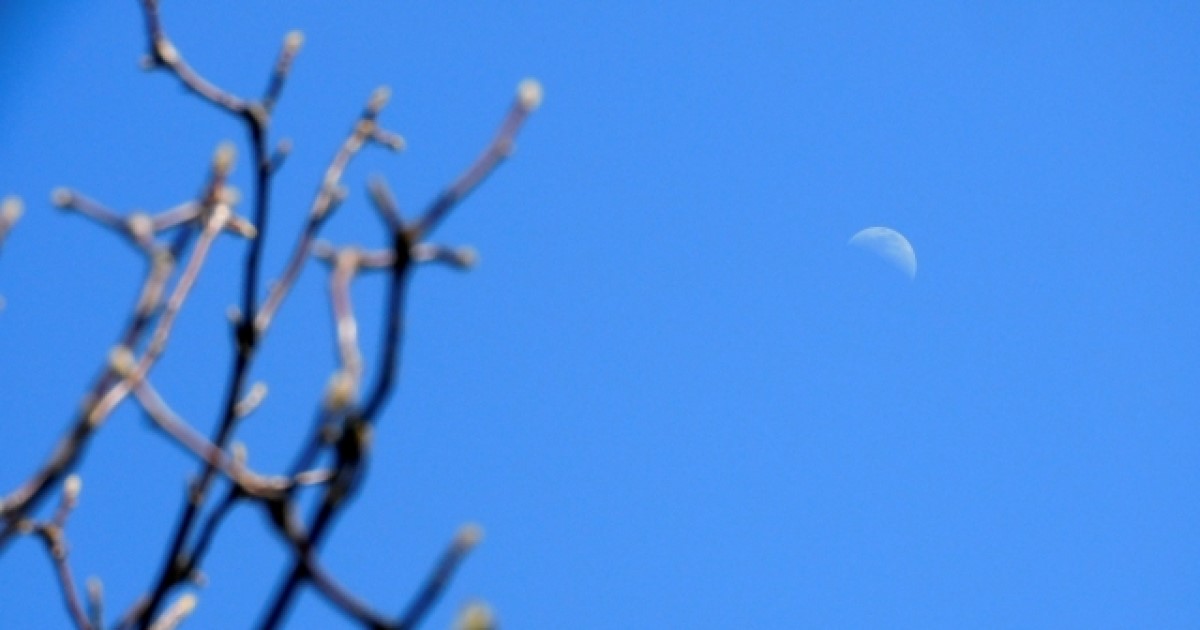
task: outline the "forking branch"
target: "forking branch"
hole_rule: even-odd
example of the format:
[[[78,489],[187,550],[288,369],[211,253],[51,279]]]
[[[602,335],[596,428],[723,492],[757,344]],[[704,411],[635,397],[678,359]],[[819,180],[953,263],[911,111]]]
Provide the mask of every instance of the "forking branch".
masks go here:
[[[158,214],[118,212],[71,189],[57,189],[51,197],[55,205],[89,220],[129,243],[146,262],[145,275],[123,328],[57,447],[26,481],[0,499],[0,554],[17,538],[36,533],[51,554],[70,619],[80,629],[104,627],[103,585],[96,577],[86,581],[86,607],[67,562],[65,523],[78,498],[87,447],[124,401],[132,399],[155,429],[197,461],[199,469],[187,490],[159,568],[145,593],[115,620],[119,628],[174,628],[200,605],[193,586],[224,520],[241,504],[261,509],[290,555],[290,566],[267,606],[259,626],[272,629],[282,623],[299,590],[307,585],[356,622],[371,628],[413,628],[424,619],[471,548],[479,542],[482,529],[472,524],[461,529],[407,606],[394,616],[382,613],[346,589],[319,560],[320,546],[361,486],[371,454],[371,437],[400,375],[400,350],[405,330],[404,307],[412,276],[424,264],[441,264],[465,271],[478,260],[474,250],[427,240],[448,215],[512,153],[517,133],[542,99],[541,85],[531,79],[520,82],[511,107],[487,147],[421,212],[407,220],[382,177],[371,179],[367,193],[387,236],[389,247],[373,251],[354,244],[336,247],[319,240],[321,229],[350,196],[342,179],[353,158],[367,145],[402,150],[404,138],[380,125],[379,118],[391,95],[387,88],[376,89],[331,159],[283,268],[264,293],[260,288],[274,177],[292,146],[288,140],[268,148],[272,119],[304,39],[298,31],[287,34],[260,98],[241,97],[211,82],[189,64],[167,33],[157,0],[140,0],[148,50],[143,66],[165,71],[189,92],[239,121],[248,134],[252,169],[249,218],[234,212],[242,197],[230,183],[236,151],[224,142],[214,154],[209,174],[197,196]],[[249,374],[266,335],[311,257],[327,262],[337,368],[316,404],[314,431],[301,445],[287,474],[258,473],[249,467],[247,447],[232,440],[240,420],[253,413],[265,413],[266,383],[250,383]],[[233,353],[214,433],[206,438],[169,405],[170,394],[154,387],[153,371],[167,351],[179,317],[212,253],[215,240],[226,232],[247,239],[238,306],[231,310]],[[365,273],[385,273],[388,285],[381,305],[383,332],[371,366],[363,355],[351,289],[355,279]],[[0,210],[0,245],[22,211],[20,202],[10,197]],[[300,489],[316,491],[316,508],[307,523],[300,517]],[[39,521],[35,515],[57,488],[61,503],[51,518]],[[215,502],[208,497],[218,479],[228,483],[227,491]],[[485,619],[473,611],[463,619]]]

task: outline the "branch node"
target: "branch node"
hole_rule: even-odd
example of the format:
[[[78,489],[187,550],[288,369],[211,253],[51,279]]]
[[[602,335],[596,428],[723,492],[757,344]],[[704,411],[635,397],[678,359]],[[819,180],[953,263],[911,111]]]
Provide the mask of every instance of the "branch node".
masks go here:
[[[110,350],[108,360],[110,369],[116,374],[122,378],[128,378],[134,371],[136,367],[136,362],[132,351],[127,345],[118,345]]]
[[[155,42],[154,49],[154,56],[157,64],[174,65],[180,61],[180,55],[177,48],[168,40],[164,37]]]
[[[327,386],[325,400],[325,407],[333,412],[344,409],[351,403],[357,392],[357,385],[356,380],[351,374],[344,370],[339,370],[332,375]]]
[[[125,220],[126,227],[131,237],[138,243],[147,243],[152,240],[154,232],[154,227],[153,220],[146,214],[142,212],[133,212]]]

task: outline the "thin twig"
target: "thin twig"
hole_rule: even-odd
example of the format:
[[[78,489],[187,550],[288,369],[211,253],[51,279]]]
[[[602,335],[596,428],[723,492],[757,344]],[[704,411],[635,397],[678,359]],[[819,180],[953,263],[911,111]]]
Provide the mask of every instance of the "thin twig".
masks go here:
[[[143,380],[134,387],[134,395],[147,415],[155,425],[203,462],[218,470],[233,482],[240,491],[250,496],[269,498],[275,497],[292,484],[283,478],[267,478],[253,472],[195,431],[172,411],[148,381]]]
[[[336,607],[365,626],[374,630],[392,629],[396,625],[383,615],[377,612],[339,583],[321,564],[313,552],[313,548],[297,516],[294,505],[283,505],[280,518],[273,521],[284,538],[291,546],[293,555],[300,560],[305,574],[313,583],[317,590]]]
[[[211,103],[236,115],[242,115],[248,108],[247,102],[213,85],[192,69],[184,60],[180,52],[168,39],[162,26],[158,8],[159,0],[142,0],[149,43],[148,68],[165,67],[178,78],[185,88]]]
[[[532,79],[526,79],[519,84],[515,100],[493,140],[471,166],[441,194],[412,227],[417,241],[421,240],[441,222],[451,209],[479,185],[513,151],[515,138],[527,117],[541,105],[543,91],[540,83]]]
[[[492,142],[479,158],[448,188],[436,199],[414,224],[396,230],[398,222],[391,219],[386,196],[375,193],[376,204],[390,227],[393,257],[384,308],[385,316],[384,340],[380,355],[380,369],[360,411],[348,415],[338,442],[338,460],[334,478],[325,487],[324,496],[309,528],[310,544],[316,550],[341,507],[356,491],[362,477],[363,461],[371,427],[392,391],[399,371],[399,352],[403,330],[404,300],[412,267],[414,246],[442,221],[448,212],[481,182],[512,150],[514,138],[522,123],[541,101],[541,87],[536,81],[526,80],[519,85],[517,98]],[[282,622],[305,576],[303,563],[297,560],[272,599],[260,628],[272,630]]]
[[[67,560],[68,550],[65,534],[66,519],[76,504],[82,483],[77,475],[70,475],[64,483],[61,501],[52,520],[38,524],[34,531],[44,543],[55,569],[67,609],[79,630],[91,630],[93,626],[86,613],[78,595],[71,569]]]
[[[17,525],[26,513],[36,508],[51,486],[75,466],[93,435],[113,408],[128,391],[127,374],[119,374],[111,358],[85,397],[75,421],[41,468],[23,484],[0,501],[0,517],[4,522],[0,534],[0,553],[17,532]],[[178,234],[169,249],[155,247],[149,255],[151,267],[140,293],[138,303],[120,338],[118,349],[125,348],[126,352],[115,352],[113,356],[126,356],[148,331],[158,312],[162,294],[174,265],[173,261],[187,249],[192,241],[194,230],[185,230]],[[202,205],[208,207],[225,205],[223,200],[227,195],[224,183],[233,158],[226,151],[218,151],[211,177],[205,188]],[[171,328],[160,319],[154,333],[158,350],[147,354],[143,359],[160,354],[165,347],[166,337],[163,333]],[[176,311],[182,304],[182,296],[176,283]],[[148,370],[153,360],[144,364],[140,363],[137,371]],[[197,260],[197,252],[192,252],[189,267]],[[96,413],[101,406],[107,407],[107,411]]]
[[[303,43],[303,34],[299,31],[292,31],[286,36],[261,104],[268,113],[272,112],[281,95],[283,86],[290,71],[293,62]]]
[[[400,619],[396,626],[397,630],[406,630],[417,627],[445,590],[456,571],[466,556],[479,542],[482,536],[482,531],[477,525],[467,525],[460,529],[453,542],[448,546],[428,577],[425,583]]]
[[[177,627],[193,612],[196,606],[197,600],[196,596],[191,593],[186,593],[178,598],[150,627],[150,630],[172,630]]]
[[[342,176],[353,157],[358,153],[367,141],[375,139],[378,128],[377,117],[390,98],[390,90],[381,87],[373,93],[352,131],[339,148],[326,170],[322,181],[309,212],[307,221],[294,247],[281,277],[273,283],[257,317],[256,328],[261,332],[267,329],[299,275],[319,230],[345,195],[340,183]],[[395,140],[388,146],[396,151],[403,147],[403,141],[396,135]]]
[[[88,579],[86,583],[86,588],[88,600],[88,607],[90,620],[93,627],[98,628],[103,628],[103,582],[98,578],[93,576]]]

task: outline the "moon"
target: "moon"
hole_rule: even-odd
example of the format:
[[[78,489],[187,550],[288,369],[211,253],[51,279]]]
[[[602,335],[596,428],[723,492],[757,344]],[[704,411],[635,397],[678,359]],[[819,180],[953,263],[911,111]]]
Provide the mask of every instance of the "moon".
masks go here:
[[[915,251],[907,239],[900,233],[890,228],[884,227],[870,227],[860,231],[851,237],[849,244],[874,253],[905,274],[911,279],[915,278],[917,267]]]

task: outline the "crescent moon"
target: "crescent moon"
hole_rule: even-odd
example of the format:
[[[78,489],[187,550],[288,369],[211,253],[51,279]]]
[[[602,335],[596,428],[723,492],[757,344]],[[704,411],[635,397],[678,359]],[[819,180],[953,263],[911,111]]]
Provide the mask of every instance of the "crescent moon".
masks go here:
[[[911,279],[915,278],[917,267],[915,251],[907,239],[900,233],[890,228],[884,227],[869,227],[858,232],[849,240],[849,244],[871,252],[879,256],[905,274]]]

